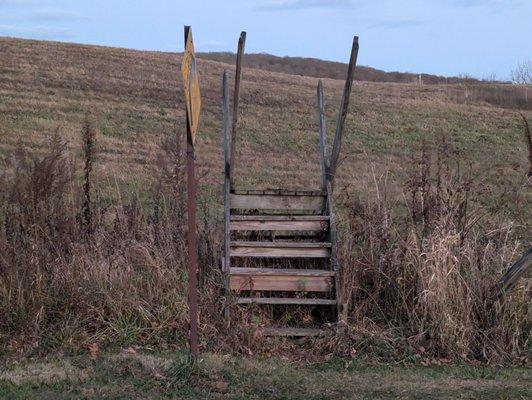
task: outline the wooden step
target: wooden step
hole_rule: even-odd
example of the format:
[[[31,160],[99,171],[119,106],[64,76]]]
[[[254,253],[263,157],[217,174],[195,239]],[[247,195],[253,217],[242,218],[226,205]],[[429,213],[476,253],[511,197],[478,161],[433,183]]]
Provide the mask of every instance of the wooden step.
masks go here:
[[[321,277],[334,276],[335,272],[331,270],[319,269],[293,269],[271,268],[243,268],[234,267],[230,268],[230,275],[249,275],[253,276],[262,275],[276,275],[299,276],[317,276]]]
[[[240,297],[236,299],[236,304],[254,304],[277,305],[336,305],[336,301],[331,299],[315,298],[283,298],[261,297]]]
[[[237,241],[230,244],[230,257],[237,257],[288,258],[329,258],[331,251],[331,244],[322,242],[255,242]]]
[[[271,336],[294,337],[312,337],[321,336],[324,334],[324,330],[313,328],[281,327],[283,328],[272,327],[265,327],[258,330],[265,336]]]
[[[282,211],[287,213],[308,212],[319,213],[324,210],[326,196],[322,195],[296,195],[248,194],[238,194],[232,193],[229,198],[230,209],[253,210],[271,210]]]
[[[324,196],[327,194],[325,190],[316,190],[294,189],[282,189],[270,188],[268,189],[235,189],[230,192],[234,194],[247,195],[297,195],[320,196]]]
[[[276,219],[250,218],[243,220],[234,220],[232,216],[230,223],[230,230],[233,231],[313,231],[322,232],[328,230],[328,221],[321,219],[309,219],[310,216],[306,218],[290,219],[290,217],[283,220]]]
[[[232,214],[230,219],[233,221],[296,221],[327,221],[331,218],[327,215],[236,215]]]
[[[307,292],[331,292],[333,285],[333,281],[331,275],[332,271],[320,270],[277,269],[273,268],[230,268],[230,286],[231,290],[240,291],[284,291]]]

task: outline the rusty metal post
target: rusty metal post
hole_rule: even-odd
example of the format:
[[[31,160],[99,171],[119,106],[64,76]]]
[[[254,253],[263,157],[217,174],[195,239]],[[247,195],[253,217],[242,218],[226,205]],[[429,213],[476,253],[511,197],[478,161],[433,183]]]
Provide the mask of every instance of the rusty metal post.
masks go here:
[[[196,222],[196,194],[197,186],[195,176],[195,159],[193,139],[190,131],[189,116],[187,111],[187,153],[187,202],[188,224],[188,233],[187,237],[189,265],[188,276],[189,283],[188,288],[189,318],[189,337],[190,353],[193,360],[196,360],[198,353],[198,304],[197,281],[197,270],[198,258],[197,245]],[[185,47],[186,45],[189,31],[191,27],[185,26]]]

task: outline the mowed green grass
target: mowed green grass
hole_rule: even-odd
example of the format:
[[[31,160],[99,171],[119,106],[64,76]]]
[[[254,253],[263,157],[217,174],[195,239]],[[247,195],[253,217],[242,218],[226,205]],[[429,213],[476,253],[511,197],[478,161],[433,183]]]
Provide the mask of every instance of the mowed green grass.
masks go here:
[[[368,364],[362,361],[333,359],[324,363],[290,361],[275,357],[264,359],[206,354],[201,355],[199,363],[191,369],[182,369],[179,360],[183,358],[182,353],[156,353],[129,349],[121,352],[99,354],[94,358],[84,355],[65,357],[49,357],[45,359],[6,362],[0,374],[0,398],[11,399],[153,399],[164,398],[187,399],[425,399],[524,399],[532,397],[531,370],[525,367],[514,367],[510,368],[432,365],[428,366]]]
[[[180,70],[181,57],[176,54],[139,51],[91,46],[0,38],[0,157],[7,157],[20,143],[38,153],[43,151],[54,133],[68,140],[72,149],[79,153],[80,143],[79,132],[85,115],[89,114],[97,130],[100,152],[95,169],[97,186],[103,187],[121,185],[138,185],[139,181],[152,175],[158,144],[166,135],[183,134],[185,128],[183,94]],[[441,134],[446,134],[476,170],[486,175],[487,181],[498,186],[520,179],[527,169],[527,152],[518,111],[499,109],[485,104],[463,105],[447,102],[445,87],[355,82],[342,148],[343,161],[339,170],[338,185],[350,192],[366,193],[373,184],[374,178],[387,171],[399,174],[412,166],[412,154],[417,154],[422,144],[433,147]],[[244,64],[235,172],[237,187],[317,188],[320,181],[316,108],[316,78],[299,76],[249,69]],[[199,60],[203,104],[201,125],[196,148],[201,186],[218,188],[222,181],[221,78],[224,68],[229,69],[233,78],[233,66],[206,60]],[[343,84],[340,80],[324,79],[329,138],[333,135]]]

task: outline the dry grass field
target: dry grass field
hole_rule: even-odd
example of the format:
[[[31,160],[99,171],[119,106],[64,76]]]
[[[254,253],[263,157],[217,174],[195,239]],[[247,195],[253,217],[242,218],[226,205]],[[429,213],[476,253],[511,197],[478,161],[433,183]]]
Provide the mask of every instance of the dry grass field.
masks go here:
[[[530,245],[530,155],[521,114],[532,121],[532,111],[501,108],[473,99],[466,104],[447,94],[460,87],[356,81],[353,89],[334,197],[339,223],[342,292],[347,306],[346,324],[327,327],[325,337],[301,341],[257,340],[255,329],[269,322],[268,309],[234,312],[229,328],[222,317],[223,285],[219,270],[222,171],[221,78],[225,67],[233,73],[232,65],[199,59],[203,103],[202,120],[196,146],[201,197],[199,201],[201,352],[213,354],[206,364],[219,364],[220,354],[288,357],[287,364],[250,366],[254,370],[266,367],[271,384],[254,389],[261,377],[247,379],[246,366],[236,368],[245,387],[224,386],[232,398],[341,398],[342,393],[296,390],[280,376],[278,370],[304,385],[312,385],[309,377],[343,382],[343,372],[297,374],[289,362],[311,356],[321,361],[336,358],[364,363],[432,364],[467,363],[530,365],[531,281],[524,278],[504,299],[494,301],[492,290],[502,274]],[[147,346],[155,351],[186,346],[187,319],[186,296],[186,236],[182,150],[171,138],[182,137],[185,126],[179,55],[59,43],[0,38],[0,352],[17,361],[24,356],[44,356],[52,352],[80,354],[108,347]],[[318,188],[320,181],[316,103],[317,78],[243,68],[235,175],[237,188]],[[85,374],[81,390],[96,398],[107,389],[115,398],[126,397],[118,381],[137,389],[148,382],[148,392],[169,396],[166,370],[161,372],[162,384],[141,368],[125,371],[103,358],[88,366],[78,360]],[[452,380],[444,374],[436,392],[455,399],[454,385],[464,385],[465,399],[491,394],[493,398],[527,397],[530,382],[518,375],[509,393],[499,374],[494,382]],[[416,377],[405,376],[405,384],[396,385],[393,371],[381,392],[369,388],[357,398],[429,398],[430,393],[416,386]],[[344,81],[324,78],[328,127],[332,136]],[[0,397],[31,396],[33,383],[15,384],[0,374]],[[281,310],[284,321],[303,320],[310,328],[316,322],[311,311],[297,312]],[[52,398],[70,384],[62,377],[58,382],[43,383],[42,396]],[[356,367],[346,388],[356,390],[360,382]],[[95,131],[95,154],[86,148]],[[77,398],[80,392],[72,391],[63,398]],[[195,398],[192,388],[182,398]],[[200,386],[210,379],[198,378]],[[92,165],[92,175],[83,174]]]
[[[149,175],[156,146],[161,138],[184,130],[184,111],[180,73],[180,55],[2,38],[0,44],[0,150],[4,157],[20,143],[38,152],[47,146],[50,137],[55,131],[68,140],[72,148],[80,149],[79,131],[86,114],[90,114],[98,134],[100,153],[95,169],[101,183],[135,185],[139,177]],[[373,175],[388,170],[398,173],[409,167],[412,154],[418,151],[423,140],[429,146],[434,145],[439,134],[449,135],[465,157],[497,185],[516,178],[527,165],[527,155],[522,133],[522,123],[516,110],[501,109],[485,104],[464,105],[446,101],[438,85],[419,86],[406,84],[355,82],[343,146],[344,161],[340,169],[339,187],[348,186],[351,191],[365,193],[373,180]],[[241,98],[241,112],[236,161],[237,186],[288,187],[316,187],[319,181],[318,144],[316,109],[316,79],[244,68]],[[197,149],[202,185],[220,185],[222,176],[221,77],[224,67],[233,70],[232,66],[210,61],[199,60],[203,100],[202,120]],[[329,132],[333,132],[343,84],[341,80],[324,79]]]

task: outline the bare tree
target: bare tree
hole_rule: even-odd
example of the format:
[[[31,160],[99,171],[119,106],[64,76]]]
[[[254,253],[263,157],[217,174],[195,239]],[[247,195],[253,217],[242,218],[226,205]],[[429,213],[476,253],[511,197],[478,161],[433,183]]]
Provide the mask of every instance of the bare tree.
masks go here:
[[[532,84],[532,60],[529,60],[518,63],[515,69],[511,73],[511,78],[514,83],[523,84]]]

